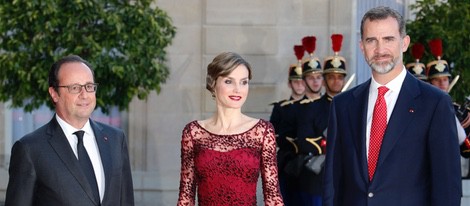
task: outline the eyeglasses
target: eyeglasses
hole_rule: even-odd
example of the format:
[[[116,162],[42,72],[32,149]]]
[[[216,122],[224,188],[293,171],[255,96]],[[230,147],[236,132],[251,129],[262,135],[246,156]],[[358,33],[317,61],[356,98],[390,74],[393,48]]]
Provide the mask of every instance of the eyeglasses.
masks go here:
[[[56,86],[59,87],[65,87],[67,88],[69,93],[73,94],[77,94],[81,92],[83,87],[84,89],[85,87],[86,92],[90,92],[88,93],[95,92],[97,89],[98,83],[88,83],[83,85],[77,84],[68,85],[62,86]]]

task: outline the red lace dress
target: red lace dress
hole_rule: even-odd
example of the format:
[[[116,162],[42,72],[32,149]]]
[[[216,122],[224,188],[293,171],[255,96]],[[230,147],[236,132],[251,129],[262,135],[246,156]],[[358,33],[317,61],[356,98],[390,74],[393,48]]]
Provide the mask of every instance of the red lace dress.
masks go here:
[[[181,165],[181,172],[180,189],[178,202],[178,206],[188,205],[191,206],[195,205],[195,195],[197,190],[197,198],[199,206],[219,206],[223,205],[238,206],[256,206],[256,193],[257,181],[261,171],[264,200],[265,205],[284,205],[279,190],[277,165],[276,160],[276,146],[273,127],[270,123],[264,120],[260,120],[257,124],[247,131],[239,134],[229,135],[219,135],[211,133],[199,125],[197,121],[190,122],[183,130],[182,139],[181,156],[182,160]]]

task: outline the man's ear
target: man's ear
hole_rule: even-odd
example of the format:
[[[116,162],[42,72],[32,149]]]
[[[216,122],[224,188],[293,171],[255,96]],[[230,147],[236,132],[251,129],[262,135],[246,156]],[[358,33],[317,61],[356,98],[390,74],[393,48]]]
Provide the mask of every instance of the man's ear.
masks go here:
[[[363,55],[365,56],[364,49],[363,41],[361,39],[359,42],[360,49]]]
[[[403,53],[406,52],[410,44],[411,39],[409,35],[406,35],[403,39],[402,51]]]
[[[57,92],[53,87],[49,87],[48,91],[52,100],[54,103],[58,102],[58,100],[59,96]]]

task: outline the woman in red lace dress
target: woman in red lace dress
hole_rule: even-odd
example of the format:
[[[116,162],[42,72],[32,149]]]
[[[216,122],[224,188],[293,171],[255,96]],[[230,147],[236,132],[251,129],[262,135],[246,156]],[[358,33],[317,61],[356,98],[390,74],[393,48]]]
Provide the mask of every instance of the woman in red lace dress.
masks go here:
[[[207,70],[206,87],[211,93],[216,102],[217,112],[207,120],[191,121],[183,130],[181,146],[181,173],[178,206],[195,205],[196,193],[199,206],[220,205],[243,206],[256,205],[256,190],[258,178],[261,172],[264,200],[265,205],[284,205],[279,191],[278,176],[275,153],[276,146],[273,127],[269,122],[247,116],[241,112],[241,108],[247,98],[249,89],[249,81],[251,77],[251,67],[242,57],[235,53],[227,52],[218,55],[208,66]]]

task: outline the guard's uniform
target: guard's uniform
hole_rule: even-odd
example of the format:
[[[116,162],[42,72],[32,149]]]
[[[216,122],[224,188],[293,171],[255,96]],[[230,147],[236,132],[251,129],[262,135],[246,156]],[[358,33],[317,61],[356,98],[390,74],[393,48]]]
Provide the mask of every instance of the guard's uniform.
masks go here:
[[[470,157],[470,127],[466,127],[465,130],[466,137],[463,142],[460,146],[460,153],[462,157],[467,159],[468,166],[467,171],[468,172],[466,176],[463,178],[468,179],[470,179],[470,163],[468,162]],[[464,119],[470,110],[470,108],[466,107],[468,108],[462,109],[466,115],[463,115],[458,118],[456,118],[460,121]],[[455,104],[455,108],[456,112],[460,112],[460,105]],[[459,117],[459,116],[458,114],[457,117]]]
[[[322,112],[318,106],[320,105],[321,98],[316,99],[306,99],[298,102],[296,118],[297,134],[295,141],[298,148],[297,158],[304,158],[308,156],[317,156],[325,152],[321,142],[326,140],[316,131],[316,121]],[[317,198],[321,198],[322,175],[314,172],[303,166],[296,179],[298,186],[299,194],[302,204],[299,205],[317,205],[322,202]]]
[[[295,147],[286,137],[296,137],[295,114],[298,112],[295,112],[296,108],[295,103],[302,100],[294,100],[292,97],[288,100],[282,100],[272,104],[274,105],[270,119],[270,121],[273,125],[275,129],[277,146],[279,147],[278,153],[278,166],[280,171],[284,167],[286,158],[296,152],[297,149]]]
[[[273,103],[273,109],[271,114],[270,121],[273,125],[275,130],[278,149],[277,155],[278,165],[278,170],[281,193],[283,197],[286,206],[297,205],[297,202],[289,202],[289,197],[295,201],[295,195],[293,194],[297,186],[293,180],[284,171],[284,169],[286,162],[293,158],[297,152],[297,148],[290,138],[296,136],[295,118],[296,110],[295,103],[302,100],[294,100],[291,96],[290,99],[283,100]],[[291,65],[289,68],[289,81],[302,79],[302,69],[296,65]]]
[[[426,75],[429,82],[430,82],[435,78],[441,77],[445,77],[449,78],[450,83],[452,76],[450,72],[450,68],[446,60],[441,59],[442,53],[442,43],[440,39],[435,39],[430,41],[431,52],[437,59],[430,62],[426,65]],[[461,156],[465,158],[470,158],[470,147],[469,132],[470,128],[466,128],[464,129],[460,123],[470,110],[470,109],[464,108],[464,111],[460,111],[460,105],[454,102],[454,106],[456,117],[456,124],[458,132]],[[466,178],[470,178],[470,164],[469,167],[469,172]]]
[[[327,143],[326,132],[328,124],[328,119],[331,101],[333,97],[329,96],[328,94],[324,94],[321,98],[310,102],[304,101],[299,102],[300,108],[297,117],[297,142],[299,150],[299,155],[304,155],[308,154],[319,157],[325,154],[326,145]],[[322,205],[321,197],[323,170],[320,170],[320,174],[312,172],[308,169],[304,169],[298,179],[299,183],[305,182],[300,187],[302,191],[311,195],[309,196],[303,195],[303,205]],[[321,72],[324,76],[333,73],[337,73],[346,76],[345,59],[338,55],[339,49],[335,51],[335,46],[332,46],[335,52],[334,56],[327,57],[324,62],[323,69]],[[333,45],[337,45],[334,39],[332,35]]]
[[[329,96],[328,94],[324,94],[322,97],[310,103],[305,104],[301,110],[303,114],[298,115],[298,119],[299,125],[298,123],[297,131],[298,137],[317,137],[326,136],[326,129],[328,125],[328,120],[329,108],[333,97]],[[303,148],[298,150],[304,150]]]
[[[311,128],[310,120],[315,117],[318,110],[311,110],[311,106],[320,99],[310,99],[306,98],[306,99],[299,101],[294,104],[296,114],[295,123],[296,129],[294,142],[298,150],[297,151],[296,157],[291,160],[286,168],[290,168],[292,171],[289,175],[293,178],[297,186],[293,197],[290,197],[296,199],[295,205],[305,206],[304,205],[312,206],[321,205],[321,183],[322,175],[314,172],[304,166],[306,158],[312,156],[317,156],[323,153],[322,144],[322,137],[318,138],[316,136],[310,135],[314,133],[312,126]],[[320,60],[310,55],[310,57],[303,60],[302,66],[303,72],[302,72],[304,80],[307,75],[323,73]],[[314,53],[311,49],[309,53]]]

